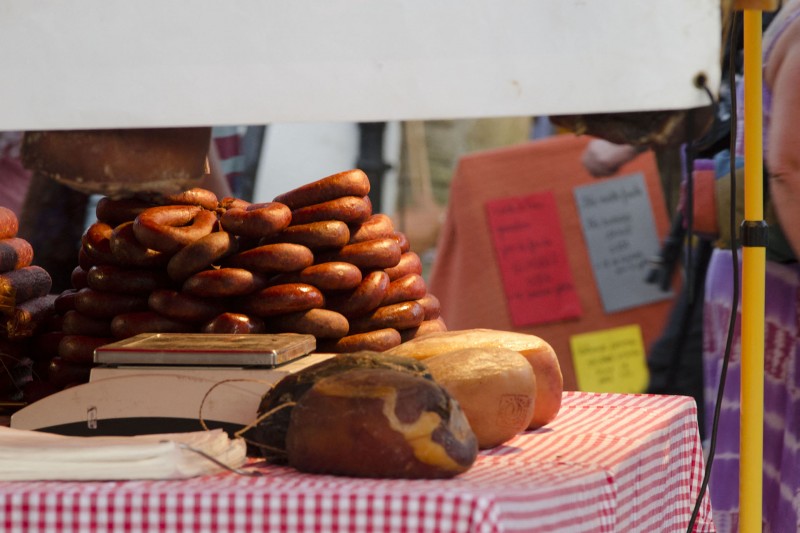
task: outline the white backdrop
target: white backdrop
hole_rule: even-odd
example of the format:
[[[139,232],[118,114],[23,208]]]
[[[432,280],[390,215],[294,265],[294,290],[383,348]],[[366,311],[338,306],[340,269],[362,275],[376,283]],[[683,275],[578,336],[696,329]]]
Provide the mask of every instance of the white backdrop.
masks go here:
[[[692,85],[696,74],[704,72],[712,83],[719,79],[720,17],[718,0],[291,0],[71,0],[4,0],[0,5],[0,67],[0,130],[322,122],[549,115],[571,113],[690,108],[709,104],[706,94]]]

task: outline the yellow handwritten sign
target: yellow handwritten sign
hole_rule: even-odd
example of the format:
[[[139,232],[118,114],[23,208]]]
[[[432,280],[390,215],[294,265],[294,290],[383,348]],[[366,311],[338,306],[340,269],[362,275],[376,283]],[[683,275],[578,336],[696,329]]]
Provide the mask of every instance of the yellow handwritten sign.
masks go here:
[[[638,393],[645,391],[649,378],[642,335],[639,324],[580,334],[569,337],[578,388],[583,391],[592,392]]]

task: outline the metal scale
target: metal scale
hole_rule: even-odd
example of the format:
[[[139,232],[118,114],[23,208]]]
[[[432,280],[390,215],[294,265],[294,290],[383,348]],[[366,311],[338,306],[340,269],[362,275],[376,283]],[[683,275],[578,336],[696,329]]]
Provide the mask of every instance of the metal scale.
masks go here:
[[[231,334],[157,334],[147,333],[100,347],[95,352],[96,367],[92,369],[89,382],[46,397],[14,413],[10,423],[12,428],[38,430],[67,435],[95,436],[196,431],[206,428],[222,428],[232,433],[255,420],[260,399],[270,387],[284,377],[332,356],[313,352],[317,344],[312,335],[290,334],[241,335]]]

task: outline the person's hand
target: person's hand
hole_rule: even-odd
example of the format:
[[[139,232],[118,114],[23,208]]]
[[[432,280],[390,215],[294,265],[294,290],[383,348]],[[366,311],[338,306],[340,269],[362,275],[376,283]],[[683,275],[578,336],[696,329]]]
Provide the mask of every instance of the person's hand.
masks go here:
[[[626,163],[630,161],[644,150],[631,145],[621,145],[612,143],[602,139],[595,139],[590,142],[582,155],[582,162],[585,168],[595,177],[606,177],[614,174]]]

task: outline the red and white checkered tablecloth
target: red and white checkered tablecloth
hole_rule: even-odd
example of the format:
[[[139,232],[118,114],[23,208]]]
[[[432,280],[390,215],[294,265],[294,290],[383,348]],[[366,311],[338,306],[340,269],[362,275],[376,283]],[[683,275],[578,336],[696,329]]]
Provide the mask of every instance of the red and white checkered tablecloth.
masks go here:
[[[264,466],[262,476],[256,478],[227,474],[176,481],[82,482],[0,482],[0,531],[11,533],[60,532],[220,532],[301,531],[324,532],[514,532],[547,531],[570,532],[674,532],[686,529],[702,479],[703,463],[693,399],[682,397],[566,392],[558,418],[546,428],[522,434],[502,446],[481,453],[475,465],[466,474],[450,480],[377,480],[301,474],[287,467]],[[706,497],[694,531],[714,532],[710,505]]]

